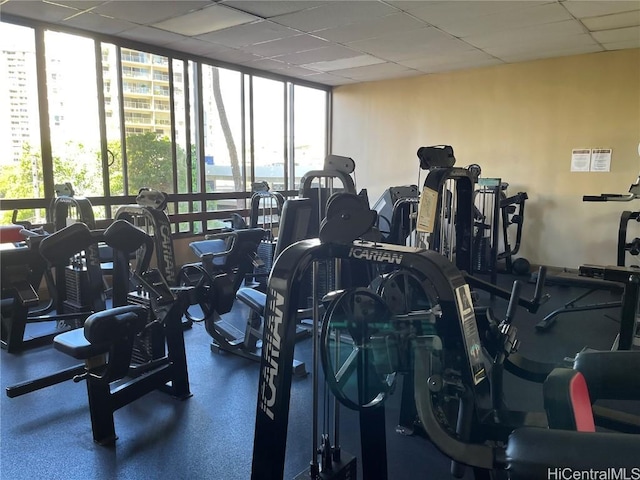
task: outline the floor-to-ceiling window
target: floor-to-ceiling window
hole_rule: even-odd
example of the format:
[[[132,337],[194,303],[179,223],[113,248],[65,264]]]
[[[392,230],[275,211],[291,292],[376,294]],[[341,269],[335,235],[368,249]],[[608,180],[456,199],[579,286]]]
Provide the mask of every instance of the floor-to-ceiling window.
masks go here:
[[[0,60],[4,72],[0,89],[0,124],[2,223],[8,223],[15,207],[20,220],[45,221],[44,209],[54,192],[54,184],[70,182],[78,195],[92,197],[97,218],[111,218],[119,205],[132,201],[141,188],[157,189],[170,195],[168,213],[174,217],[174,230],[181,233],[197,233],[221,227],[229,211],[245,212],[254,181],[266,181],[273,190],[295,190],[301,173],[321,166],[326,152],[326,116],[328,88],[306,86],[223,67],[201,58],[153,47],[130,46],[119,38],[93,39],[89,34],[38,25],[29,26],[0,22]]]

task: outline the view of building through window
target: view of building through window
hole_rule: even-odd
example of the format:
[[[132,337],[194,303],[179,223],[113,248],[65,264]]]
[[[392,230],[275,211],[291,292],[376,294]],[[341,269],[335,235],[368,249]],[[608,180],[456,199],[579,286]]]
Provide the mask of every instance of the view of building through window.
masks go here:
[[[42,141],[49,141],[54,183],[72,182],[77,195],[100,197],[135,195],[142,186],[157,189],[171,194],[237,192],[250,191],[252,181],[267,181],[273,190],[297,189],[300,176],[309,170],[321,167],[326,151],[326,91],[243,73],[189,60],[165,56],[97,41],[88,37],[44,29],[45,72],[36,71],[35,29],[0,21],[0,64],[6,73],[0,85],[0,140],[2,175],[0,182],[0,199],[44,198]],[[170,212],[180,213],[246,208],[246,198],[178,201],[170,206]],[[39,73],[46,78],[46,99],[39,98],[37,84]],[[32,210],[20,212],[35,221],[41,221],[45,213]],[[112,216],[116,209],[114,205],[109,209],[97,208],[97,217]],[[39,103],[45,100],[49,118],[43,118]],[[188,223],[179,225],[179,230],[197,228]],[[42,136],[40,127],[43,120],[48,127]],[[105,139],[101,137],[101,120],[105,128]],[[3,223],[11,212],[3,212]]]
[[[38,105],[35,47],[35,37],[33,29],[0,23],[0,69],[3,73],[0,83],[0,165],[0,198],[44,198],[43,174],[40,145],[40,123]],[[45,213],[32,210],[27,214],[40,216]],[[2,220],[10,219],[11,211],[3,215]]]

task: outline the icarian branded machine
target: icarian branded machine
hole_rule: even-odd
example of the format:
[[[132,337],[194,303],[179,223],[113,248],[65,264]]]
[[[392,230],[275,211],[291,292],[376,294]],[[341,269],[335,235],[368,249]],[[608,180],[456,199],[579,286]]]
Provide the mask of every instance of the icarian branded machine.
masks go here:
[[[332,391],[341,403],[359,409],[362,475],[367,480],[388,479],[384,421],[384,402],[390,392],[396,373],[410,371],[415,383],[415,404],[429,439],[454,462],[452,472],[461,476],[464,464],[473,468],[476,478],[500,478],[507,470],[513,479],[544,478],[549,469],[631,468],[636,465],[640,444],[640,437],[618,433],[589,433],[545,428],[549,424],[558,429],[551,401],[548,416],[508,410],[502,400],[502,371],[530,370],[543,379],[553,370],[552,366],[518,358],[516,329],[510,324],[519,300],[519,286],[516,282],[504,322],[493,322],[487,314],[478,318],[464,274],[442,255],[425,249],[377,244],[354,239],[366,232],[366,221],[352,222],[367,213],[350,206],[327,219],[330,226],[321,231],[320,239],[299,242],[278,256],[268,287],[263,351],[258,392],[252,473],[252,480],[282,479],[284,470],[297,305],[295,301],[306,268],[317,270],[317,261],[338,260],[395,267],[391,275],[365,285],[356,281],[324,299],[328,304],[321,329],[315,332],[314,378],[318,376],[320,357]],[[636,352],[604,352],[604,357],[614,357],[615,377],[602,374],[604,362],[599,353],[582,353],[576,362],[591,386],[598,379],[607,381],[610,389],[595,386],[596,394],[626,398],[640,397],[639,379],[619,374],[621,361],[640,366]],[[356,459],[341,451],[337,423],[332,438],[325,432],[318,444],[318,423],[314,420],[310,470],[298,478],[329,479],[356,478]],[[314,386],[314,418],[318,410],[318,388]],[[318,312],[320,299],[313,303]]]

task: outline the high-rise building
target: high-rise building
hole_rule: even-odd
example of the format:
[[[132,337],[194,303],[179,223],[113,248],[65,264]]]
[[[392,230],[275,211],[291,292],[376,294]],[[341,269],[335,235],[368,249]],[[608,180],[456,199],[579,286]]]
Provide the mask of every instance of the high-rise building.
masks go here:
[[[167,57],[121,48],[122,88],[125,131],[125,135],[153,132],[170,137],[171,128],[170,105],[169,68]],[[118,122],[117,79],[115,49],[103,48],[102,53],[103,76],[105,96],[105,108],[108,132],[119,131],[120,126]]]
[[[0,71],[4,72],[0,83],[0,136],[4,137],[0,143],[4,146],[9,146],[8,150],[4,150],[0,156],[0,165],[19,161],[22,155],[23,144],[28,143],[38,142],[37,94],[36,81],[35,50],[16,45],[4,47],[0,53]]]

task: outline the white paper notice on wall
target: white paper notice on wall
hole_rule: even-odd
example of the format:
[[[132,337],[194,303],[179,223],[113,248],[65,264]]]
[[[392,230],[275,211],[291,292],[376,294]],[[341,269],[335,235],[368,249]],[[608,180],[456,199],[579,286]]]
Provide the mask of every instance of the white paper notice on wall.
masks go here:
[[[591,165],[590,170],[593,172],[609,172],[610,170],[612,154],[612,149],[592,149],[591,158]]]
[[[434,228],[438,196],[438,192],[427,187],[424,187],[420,199],[418,210],[418,215],[416,228],[418,232],[428,233],[432,233]]]
[[[589,172],[591,164],[591,149],[572,149],[571,172]]]

